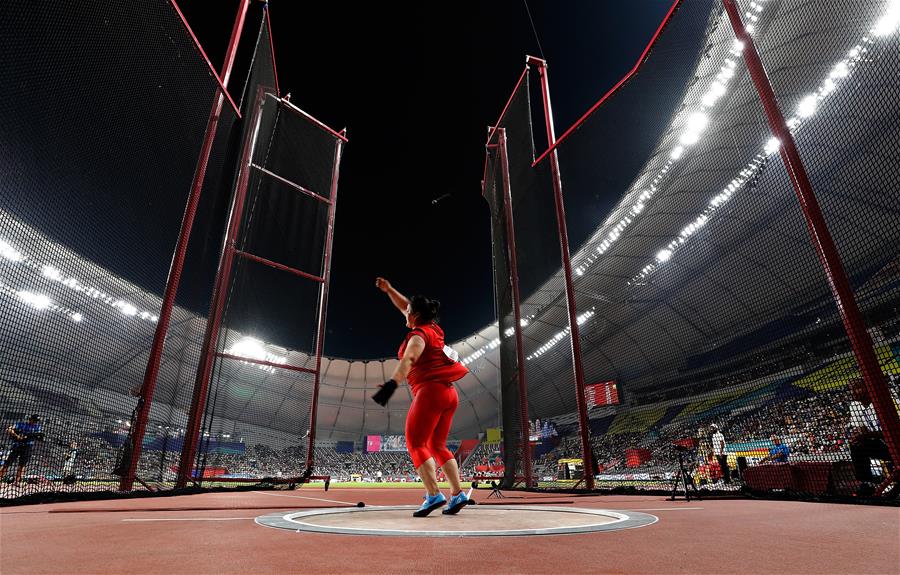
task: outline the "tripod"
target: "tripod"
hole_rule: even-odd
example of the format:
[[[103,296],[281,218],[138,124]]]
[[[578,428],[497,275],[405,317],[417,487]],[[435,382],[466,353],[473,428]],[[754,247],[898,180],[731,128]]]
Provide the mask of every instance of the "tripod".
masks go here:
[[[678,455],[679,469],[674,478],[672,484],[672,490],[670,500],[675,501],[680,486],[683,485],[686,501],[690,501],[692,497],[691,489],[693,492],[693,496],[698,500],[702,500],[698,489],[691,476],[690,469],[694,465],[686,466],[684,459],[685,450],[677,450]]]
[[[490,484],[492,488],[492,492],[486,498],[496,497],[501,499],[505,497],[500,490],[499,484],[495,481],[491,481]]]

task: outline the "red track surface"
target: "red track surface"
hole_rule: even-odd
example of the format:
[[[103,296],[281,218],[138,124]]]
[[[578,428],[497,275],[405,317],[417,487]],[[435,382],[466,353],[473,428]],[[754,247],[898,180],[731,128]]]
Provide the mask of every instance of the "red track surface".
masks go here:
[[[332,490],[304,488],[296,491],[216,493],[189,496],[8,507],[0,510],[0,571],[5,575],[47,573],[368,573],[489,573],[493,575],[512,573],[841,573],[900,574],[900,508],[740,500],[669,501],[659,496],[550,497],[546,494],[529,494],[525,497],[556,501],[572,499],[577,507],[641,510],[659,517],[659,523],[641,528],[581,535],[454,539],[417,539],[300,533],[260,527],[253,518],[281,509],[315,506],[340,506],[340,502],[376,504],[418,504],[419,491],[406,489]],[[479,491],[474,498],[484,500],[488,491]]]

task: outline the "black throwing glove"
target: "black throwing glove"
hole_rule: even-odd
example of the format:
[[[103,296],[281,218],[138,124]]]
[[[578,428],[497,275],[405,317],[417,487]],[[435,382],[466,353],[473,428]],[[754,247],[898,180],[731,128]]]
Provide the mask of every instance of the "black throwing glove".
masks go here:
[[[398,383],[391,379],[388,379],[383,385],[379,386],[381,388],[371,397],[374,401],[382,406],[386,406],[389,400],[398,387]]]

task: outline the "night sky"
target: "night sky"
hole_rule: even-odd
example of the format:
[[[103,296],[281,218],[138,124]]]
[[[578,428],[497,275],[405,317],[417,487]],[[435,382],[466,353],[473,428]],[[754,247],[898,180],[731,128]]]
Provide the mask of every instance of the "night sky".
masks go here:
[[[280,91],[292,93],[292,102],[337,130],[347,126],[349,138],[341,168],[325,352],[329,357],[374,358],[394,355],[405,332],[402,318],[374,286],[375,277],[382,274],[407,296],[419,293],[442,300],[442,325],[449,341],[463,337],[494,321],[489,218],[488,208],[480,194],[486,127],[496,120],[522,70],[526,53],[541,56],[523,1],[508,0],[462,4],[341,3],[270,0],[270,9]],[[528,3],[549,69],[557,135],[561,133],[631,68],[670,5],[670,0],[641,0],[637,2],[559,2],[532,0]],[[210,14],[209,1],[182,0],[178,3],[215,66],[220,69],[237,6],[236,0],[217,3],[217,14]],[[600,194],[579,206],[567,205],[573,252],[616,202],[619,194],[611,192],[607,198]]]

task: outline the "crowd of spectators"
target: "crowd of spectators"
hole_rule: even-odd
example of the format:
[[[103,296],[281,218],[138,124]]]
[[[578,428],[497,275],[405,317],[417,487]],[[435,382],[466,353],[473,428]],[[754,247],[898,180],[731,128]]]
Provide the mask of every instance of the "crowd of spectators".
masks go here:
[[[790,461],[850,461],[851,418],[849,405],[853,398],[845,384],[821,390],[794,388],[789,396],[762,396],[726,411],[706,410],[714,415],[675,417],[664,425],[650,423],[639,431],[611,432],[591,436],[591,446],[602,477],[619,473],[646,474],[663,481],[677,468],[678,454],[674,445],[680,440],[693,437],[699,442],[691,457],[694,470],[702,479],[713,483],[724,474],[711,442],[714,433],[721,433],[728,445],[758,443],[761,449],[768,449],[775,435],[790,451]],[[42,423],[46,439],[35,448],[24,479],[31,484],[60,481],[66,476],[75,475],[80,484],[94,482],[108,489],[118,478],[114,473],[130,428],[127,420],[107,413],[102,417],[45,418]],[[306,446],[302,440],[293,445],[241,444],[239,450],[213,449],[200,452],[201,467],[237,477],[255,478],[300,476],[305,472]],[[339,452],[333,447],[316,447],[314,475],[330,475],[334,480],[393,481],[415,481],[416,473],[406,452]],[[151,424],[148,435],[151,440],[172,438],[171,444],[157,440],[153,447],[143,449],[137,476],[149,481],[174,482],[180,455],[179,431]],[[577,426],[557,426],[534,421],[531,427],[534,434],[557,445],[534,459],[533,468],[539,481],[555,478],[559,459],[582,457]],[[481,442],[466,460],[461,470],[463,478],[503,474],[502,443]],[[625,457],[630,448],[650,454],[636,466]],[[0,484],[0,498],[19,495],[20,491],[9,491],[10,472]],[[893,376],[891,385],[897,390],[899,379]],[[761,458],[750,458],[747,463],[754,466]],[[4,455],[9,446],[0,445]]]
[[[332,480],[345,481],[356,479],[367,481],[415,481],[417,476],[411,460],[406,452],[392,451],[341,453],[332,448],[316,448],[315,455],[315,475],[331,475]]]
[[[726,475],[714,453],[713,438],[716,433],[721,433],[728,445],[741,444],[748,450],[756,449],[760,456],[746,458],[749,465],[763,462],[762,452],[774,448],[773,439],[786,446],[791,461],[813,461],[830,462],[850,460],[849,440],[852,434],[850,411],[851,393],[845,385],[828,390],[808,393],[788,398],[762,398],[756,404],[705,417],[678,419],[661,426],[652,425],[645,431],[594,435],[591,439],[593,454],[600,469],[600,476],[617,477],[625,473],[665,482],[678,466],[678,442],[687,439],[696,440],[696,447],[688,453],[688,464],[699,482],[720,485]],[[581,458],[581,443],[576,432],[562,438],[557,448],[535,461],[535,474],[539,480],[554,477],[558,459]],[[637,465],[630,466],[625,454],[628,449],[648,450],[651,457]],[[896,393],[900,379],[891,377],[891,384]],[[733,457],[729,465],[736,466]]]

